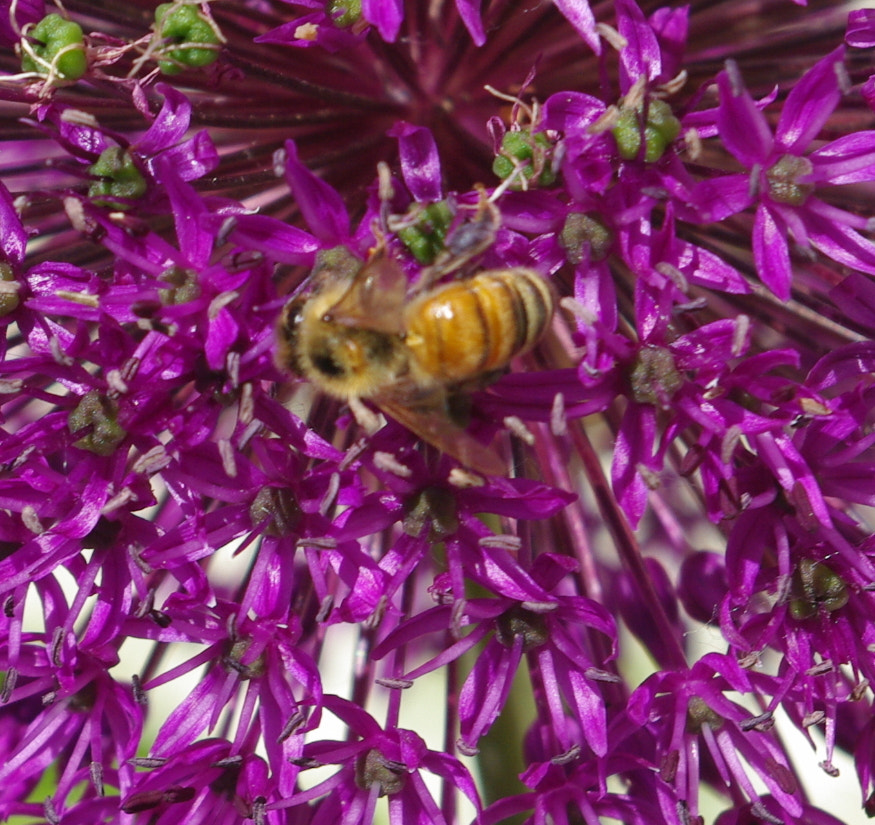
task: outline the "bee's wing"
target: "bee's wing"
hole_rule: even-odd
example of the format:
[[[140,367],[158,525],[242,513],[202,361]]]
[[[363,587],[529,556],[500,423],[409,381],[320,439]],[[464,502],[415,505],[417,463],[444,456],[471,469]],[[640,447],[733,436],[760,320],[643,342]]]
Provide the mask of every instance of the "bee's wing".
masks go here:
[[[446,394],[443,390],[431,393],[426,401],[418,397],[414,405],[403,390],[381,394],[373,401],[387,414],[428,443],[451,456],[468,468],[482,474],[495,476],[506,475],[507,467],[493,448],[484,445],[451,420],[447,411]]]
[[[348,288],[326,312],[326,318],[342,325],[392,334],[403,333],[403,312],[408,284],[407,277],[396,261],[386,255],[382,247],[377,249],[350,281]]]

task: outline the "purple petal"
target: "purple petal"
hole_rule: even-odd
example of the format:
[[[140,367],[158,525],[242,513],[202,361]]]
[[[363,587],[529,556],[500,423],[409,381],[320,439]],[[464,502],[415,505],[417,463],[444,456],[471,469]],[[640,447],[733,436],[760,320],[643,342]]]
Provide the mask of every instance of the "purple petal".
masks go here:
[[[362,0],[362,13],[364,18],[375,26],[383,39],[388,42],[393,42],[396,38],[402,21],[404,17],[404,10],[401,0]]]
[[[138,153],[147,156],[155,155],[160,151],[179,142],[184,136],[190,125],[191,106],[187,98],[183,94],[167,84],[158,84],[155,89],[164,96],[164,102],[158,115],[149,128],[136,143],[135,147]]]
[[[55,121],[58,131],[58,142],[75,157],[86,160],[91,163],[110,145],[105,134],[99,129],[84,123],[72,122],[62,117],[58,117],[57,111],[52,110],[47,119]]]
[[[601,54],[601,45],[597,31],[594,17],[588,0],[555,0],[555,5],[563,16],[568,20],[591,49],[597,54]]]
[[[699,622],[707,623],[714,621],[718,614],[718,606],[727,594],[728,588],[726,576],[725,560],[721,554],[708,551],[693,552],[683,561],[679,577],[678,594],[682,604],[687,613]]]
[[[170,199],[180,248],[186,255],[190,263],[197,266],[203,266],[207,264],[214,245],[214,235],[200,218],[206,214],[206,208],[201,198],[191,186],[175,176],[173,168],[167,163],[161,163],[158,167],[162,172],[160,178]]]
[[[605,103],[598,98],[579,92],[568,91],[551,95],[545,102],[542,108],[542,124],[545,129],[559,131],[568,138],[573,136],[591,143],[593,138],[588,128],[606,111]]]
[[[24,258],[27,236],[20,219],[15,209],[12,197],[5,185],[0,181],[0,242],[6,261],[17,266],[21,264]]]
[[[512,649],[504,648],[494,641],[488,644],[480,654],[463,686],[459,696],[458,708],[462,740],[470,747],[475,746],[477,739],[487,731],[499,714],[507,699],[522,653],[522,641],[518,640]]]
[[[684,260],[688,255],[690,260],[689,269],[683,264],[678,267],[692,283],[731,293],[744,294],[749,292],[750,288],[741,273],[732,266],[722,257],[706,249],[689,244],[681,244],[682,254]]]
[[[705,325],[682,336],[671,344],[670,348],[679,369],[699,372],[720,370],[733,355],[737,327],[735,320],[723,319]]]
[[[861,86],[860,91],[869,108],[875,111],[875,75],[871,75]]]
[[[700,220],[708,222],[718,222],[749,207],[754,201],[751,184],[750,175],[727,175],[697,183],[693,188],[690,199],[698,211]]]
[[[228,234],[229,240],[245,248],[261,251],[277,262],[312,267],[315,260],[315,254],[321,246],[316,238],[300,229],[271,217],[252,214],[244,214],[231,218],[233,227]]]
[[[662,628],[654,621],[651,608],[642,601],[641,595],[633,577],[625,571],[619,571],[610,583],[608,591],[611,595],[611,603],[617,606],[618,612],[629,629],[642,642],[653,657],[665,668],[671,668],[672,654],[665,644]],[[655,595],[662,607],[668,622],[679,636],[683,634],[683,628],[679,618],[678,604],[675,591],[668,574],[663,566],[656,558],[647,557],[643,561]]]
[[[233,315],[228,311],[227,307],[222,307],[209,326],[204,349],[208,365],[212,370],[219,370],[225,366],[227,355],[231,347],[236,340],[239,332],[239,327]]]
[[[617,303],[615,285],[610,269],[605,261],[594,263],[584,260],[575,269],[574,294],[575,300],[597,317],[607,330],[615,330],[617,323]]]
[[[791,440],[784,434],[764,434],[756,437],[759,457],[772,472],[777,481],[787,493],[791,494],[798,510],[802,510],[801,500],[804,500],[804,508],[808,512],[796,514],[798,518],[805,519],[812,525],[814,518],[823,527],[829,529],[831,525],[830,514],[817,482],[810,468]]]
[[[655,36],[639,7],[631,0],[615,0],[619,34],[626,40],[626,44],[620,51],[621,89],[625,94],[642,75],[651,81],[660,76],[662,69],[659,45]]]
[[[846,466],[835,466],[823,468],[818,468],[817,480],[824,495],[839,497],[846,501],[862,503],[870,507],[875,504],[875,464],[868,462],[858,462],[850,463]]]
[[[658,40],[662,58],[662,68],[663,76],[669,78],[675,77],[682,70],[688,34],[689,24],[689,5],[672,9],[666,7],[657,9],[650,17],[650,25]]]
[[[20,32],[25,25],[38,23],[46,14],[44,0],[18,0],[14,3],[4,2],[0,11],[0,42],[10,46],[17,43],[20,39]],[[15,26],[13,26],[11,19],[14,9]]]
[[[790,285],[792,277],[786,234],[786,227],[782,220],[779,225],[776,214],[762,204],[757,210],[753,234],[753,248],[757,271],[761,279],[780,300],[788,300],[790,296]]]
[[[720,744],[720,749],[735,776],[744,770],[739,753],[743,753],[747,761],[770,790],[773,797],[788,815],[794,818],[799,817],[803,811],[795,789],[786,789],[778,777],[791,774],[786,756],[772,738],[754,731],[742,732],[733,726],[728,727],[717,732],[715,738]]]
[[[480,510],[509,515],[520,518],[546,518],[554,514],[578,498],[575,494],[537,482],[519,477],[518,479],[494,479],[491,487],[473,488],[467,492],[466,503],[475,513]]]
[[[285,145],[287,155],[285,163],[285,176],[304,219],[316,237],[330,244],[338,245],[349,236],[349,219],[343,200],[336,190],[317,177],[298,159],[296,144],[289,139]]]
[[[404,121],[400,121],[387,131],[389,135],[398,139],[402,175],[407,186],[416,201],[422,203],[432,203],[441,199],[442,193],[440,160],[434,138],[430,130],[424,127],[416,126]]]
[[[446,778],[456,788],[462,791],[479,812],[482,807],[476,785],[467,769],[457,760],[447,754],[433,751],[426,751],[421,762],[422,767],[434,774]],[[405,823],[412,820],[404,819]]]
[[[847,225],[850,221],[843,222],[846,213],[822,202],[810,199],[805,210],[800,210],[800,218],[803,222],[811,244],[835,261],[871,274],[875,274],[875,244],[861,235],[852,227]],[[847,215],[848,220],[854,216]]]
[[[720,96],[720,105],[718,111],[718,130],[728,150],[749,168],[766,161],[773,152],[773,138],[766,119],[744,86],[737,66],[733,61],[728,61],[726,70],[719,73],[717,79]]]
[[[36,264],[28,270],[26,277],[27,284],[34,296],[53,296],[59,288],[74,291],[89,292],[97,288],[93,285],[89,285],[89,281],[92,277],[87,271],[68,263],[57,261],[47,261]]]
[[[848,45],[859,48],[870,48],[875,46],[875,9],[868,9],[864,8],[849,12],[845,39]]]
[[[829,292],[829,297],[849,319],[869,330],[870,337],[875,333],[875,282],[861,272],[851,272],[839,285]]]
[[[562,668],[556,675],[569,704],[580,722],[584,737],[594,753],[603,757],[608,750],[605,704],[601,696],[586,677],[580,670],[569,668]],[[547,656],[543,654],[538,658],[543,670]]]
[[[356,47],[366,37],[370,27],[366,27],[359,33],[354,33],[348,29],[339,28],[334,25],[323,10],[312,14],[304,15],[281,25],[255,38],[255,43],[276,43],[301,48],[319,47],[331,53]],[[304,32],[311,33],[315,27],[315,38],[301,36]],[[315,4],[324,8],[325,3]],[[312,5],[301,3],[298,5]]]
[[[213,700],[222,680],[222,674],[215,669],[195,686],[189,694],[170,714],[156,737],[153,747],[153,752],[160,755],[172,754],[174,750],[191,743],[200,732],[207,728],[214,705]]]
[[[810,179],[816,182],[826,182],[835,185],[875,180],[875,131],[862,131],[846,135],[809,154],[808,158],[815,165]]]
[[[579,565],[576,560],[551,553],[546,553],[537,557],[530,571],[533,579],[541,585],[545,590],[553,590],[568,573],[579,571]]]
[[[320,11],[298,17],[253,38],[255,43],[274,43],[282,45],[296,45],[299,41],[297,34],[299,27],[309,24],[318,25],[327,23],[327,17],[324,11]],[[312,44],[313,40],[308,42]]]
[[[776,131],[776,137],[781,149],[799,154],[820,131],[826,121],[839,102],[842,92],[840,82],[845,47],[841,46],[821,60],[805,74],[792,90],[785,101]]]
[[[219,162],[219,155],[207,131],[200,131],[189,140],[184,141],[162,152],[160,156],[163,161],[171,165],[178,176],[185,181],[189,181],[199,179],[215,169]]]
[[[639,472],[639,465],[649,466],[653,463],[651,453],[656,433],[655,408],[638,404],[629,404],[622,420],[615,444],[611,473],[613,487],[618,500],[633,527],[637,525],[646,508],[648,493],[647,487]]]
[[[459,14],[472,39],[477,46],[482,46],[486,40],[480,9],[481,5],[481,0],[456,0],[456,7]]]
[[[568,207],[551,193],[541,190],[531,190],[524,192],[507,192],[500,201],[502,226],[519,232],[534,233],[548,232],[561,226],[568,212]]]

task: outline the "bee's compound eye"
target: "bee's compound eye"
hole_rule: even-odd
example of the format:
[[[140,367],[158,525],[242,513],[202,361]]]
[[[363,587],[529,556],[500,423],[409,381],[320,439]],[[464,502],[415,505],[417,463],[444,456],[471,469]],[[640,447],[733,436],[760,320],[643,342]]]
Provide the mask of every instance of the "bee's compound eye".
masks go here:
[[[323,375],[326,379],[338,379],[343,377],[347,371],[342,363],[334,357],[329,349],[325,348],[316,351],[312,353],[311,359],[314,369]]]
[[[292,335],[302,321],[304,316],[304,307],[308,299],[302,295],[293,299],[286,304],[282,312],[281,321],[281,328]]]
[[[304,306],[307,300],[301,296],[290,301],[284,306],[277,323],[276,334],[278,344],[276,357],[278,365],[283,369],[297,375],[302,375],[302,365],[300,361],[299,344],[299,332],[304,320]]]

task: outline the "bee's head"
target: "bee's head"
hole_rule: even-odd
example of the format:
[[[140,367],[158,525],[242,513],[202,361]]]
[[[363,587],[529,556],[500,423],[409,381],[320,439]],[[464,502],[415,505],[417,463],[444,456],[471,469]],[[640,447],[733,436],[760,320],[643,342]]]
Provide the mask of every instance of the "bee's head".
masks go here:
[[[300,357],[306,376],[324,391],[340,397],[370,397],[392,384],[406,367],[406,354],[400,337],[376,331],[350,327],[322,320],[316,329],[308,330],[307,338],[301,340]]]
[[[278,348],[276,361],[280,367],[293,374],[311,381],[318,389],[336,397],[371,397],[392,384],[407,368],[407,356],[401,336],[341,323],[332,319],[331,310],[337,302],[333,293],[318,292],[292,299],[284,308],[277,327]]]

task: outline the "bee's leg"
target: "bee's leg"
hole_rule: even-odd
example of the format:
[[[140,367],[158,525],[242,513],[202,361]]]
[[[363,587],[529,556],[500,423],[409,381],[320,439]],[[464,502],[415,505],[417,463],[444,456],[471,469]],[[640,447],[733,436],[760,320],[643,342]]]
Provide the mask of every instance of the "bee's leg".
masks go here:
[[[470,422],[471,404],[470,395],[466,392],[460,390],[447,393],[444,401],[447,415],[454,425],[462,429],[466,428]]]
[[[464,220],[453,229],[446,238],[445,249],[424,274],[423,288],[452,273],[457,273],[463,267],[490,247],[494,242],[496,233],[501,224],[500,212],[481,184],[476,184],[480,196],[475,215],[469,220]]]
[[[497,381],[503,376],[509,372],[508,366],[485,372],[465,381],[453,385],[447,390],[448,394],[469,394],[484,389]]]
[[[448,417],[458,426],[466,429],[471,420],[471,393],[481,390],[495,382],[509,371],[505,367],[484,373],[467,381],[456,384],[446,390],[446,396],[444,402]]]

